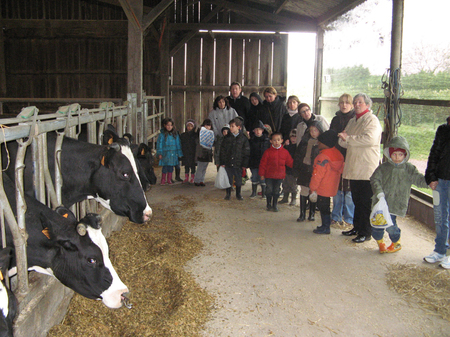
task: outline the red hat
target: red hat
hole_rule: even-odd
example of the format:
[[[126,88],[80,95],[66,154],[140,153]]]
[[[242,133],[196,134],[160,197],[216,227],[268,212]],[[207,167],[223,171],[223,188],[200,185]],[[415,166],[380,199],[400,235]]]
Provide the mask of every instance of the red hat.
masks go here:
[[[389,150],[389,156],[393,156],[391,155],[395,152],[402,152],[406,157],[407,152],[406,150],[402,148],[398,148],[390,147]]]

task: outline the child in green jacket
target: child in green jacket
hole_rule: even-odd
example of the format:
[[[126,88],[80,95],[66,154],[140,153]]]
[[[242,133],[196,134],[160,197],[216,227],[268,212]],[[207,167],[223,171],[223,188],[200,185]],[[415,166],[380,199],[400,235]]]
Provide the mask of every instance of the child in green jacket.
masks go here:
[[[408,162],[410,156],[409,145],[405,138],[399,136],[393,138],[384,150],[384,155],[389,159],[377,168],[371,176],[370,181],[373,192],[372,203],[372,207],[376,204],[381,197],[385,197],[388,206],[392,221],[394,225],[386,229],[392,242],[390,246],[386,247],[383,238],[385,229],[372,227],[372,236],[377,241],[380,253],[392,253],[401,250],[400,237],[401,231],[398,227],[396,221],[396,216],[405,216],[407,211],[411,187],[413,184],[419,187],[424,188],[428,187],[424,175],[420,173],[414,165]]]

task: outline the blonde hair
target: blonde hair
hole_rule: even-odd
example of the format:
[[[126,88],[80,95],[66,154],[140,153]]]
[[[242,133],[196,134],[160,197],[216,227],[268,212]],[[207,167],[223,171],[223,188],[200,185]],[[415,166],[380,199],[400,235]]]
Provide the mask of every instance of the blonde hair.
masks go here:
[[[287,102],[289,102],[291,100],[295,101],[299,104],[301,104],[301,102],[297,96],[295,95],[291,95],[290,97],[289,95]]]
[[[339,98],[338,106],[342,101],[343,103],[344,99],[348,99],[347,100],[352,106],[353,109],[353,98],[350,94],[346,93],[342,94]]]
[[[263,93],[263,96],[265,96],[265,93],[268,93],[276,96],[277,94],[277,92],[275,88],[273,87],[269,87],[265,88],[265,89]]]

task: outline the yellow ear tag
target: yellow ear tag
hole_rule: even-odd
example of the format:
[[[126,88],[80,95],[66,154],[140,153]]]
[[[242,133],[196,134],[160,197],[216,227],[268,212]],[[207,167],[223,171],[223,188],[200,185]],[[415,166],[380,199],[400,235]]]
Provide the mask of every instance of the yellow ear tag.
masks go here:
[[[4,279],[4,277],[1,271],[0,272],[0,281],[3,281]]]
[[[103,156],[101,160],[101,163],[104,167],[105,165],[105,157]]]
[[[50,235],[48,229],[49,228],[44,228],[42,231],[42,232],[50,241]]]
[[[141,155],[145,155],[145,149],[142,149],[141,151]]]
[[[68,218],[68,213],[66,213],[62,215],[64,218]]]
[[[113,142],[113,138],[112,137],[108,140],[108,144],[111,145]]]

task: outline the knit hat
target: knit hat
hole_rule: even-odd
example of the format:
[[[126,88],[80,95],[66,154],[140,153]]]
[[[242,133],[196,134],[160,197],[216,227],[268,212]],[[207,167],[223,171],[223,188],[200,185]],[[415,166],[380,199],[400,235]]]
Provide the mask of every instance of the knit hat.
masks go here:
[[[296,137],[297,135],[297,131],[298,130],[294,129],[290,131],[289,137]]]
[[[402,148],[398,148],[390,147],[389,150],[389,156],[392,156],[393,153],[398,151],[403,153],[405,155],[407,154],[406,150]]]
[[[196,126],[196,123],[194,119],[188,119],[186,122],[185,126],[186,124],[186,128],[188,124],[191,124],[194,128],[195,130]]]
[[[258,120],[256,121],[255,122],[252,127],[252,131],[253,130],[256,128],[264,129],[262,130],[265,131],[267,130],[265,126],[262,121]]]
[[[338,136],[336,131],[332,130],[327,130],[318,136],[318,141],[322,143],[328,147],[329,148],[331,148],[335,146],[338,140]]]
[[[221,130],[222,134],[224,130],[226,130],[230,131],[230,127],[229,124],[225,124],[222,128]]]

